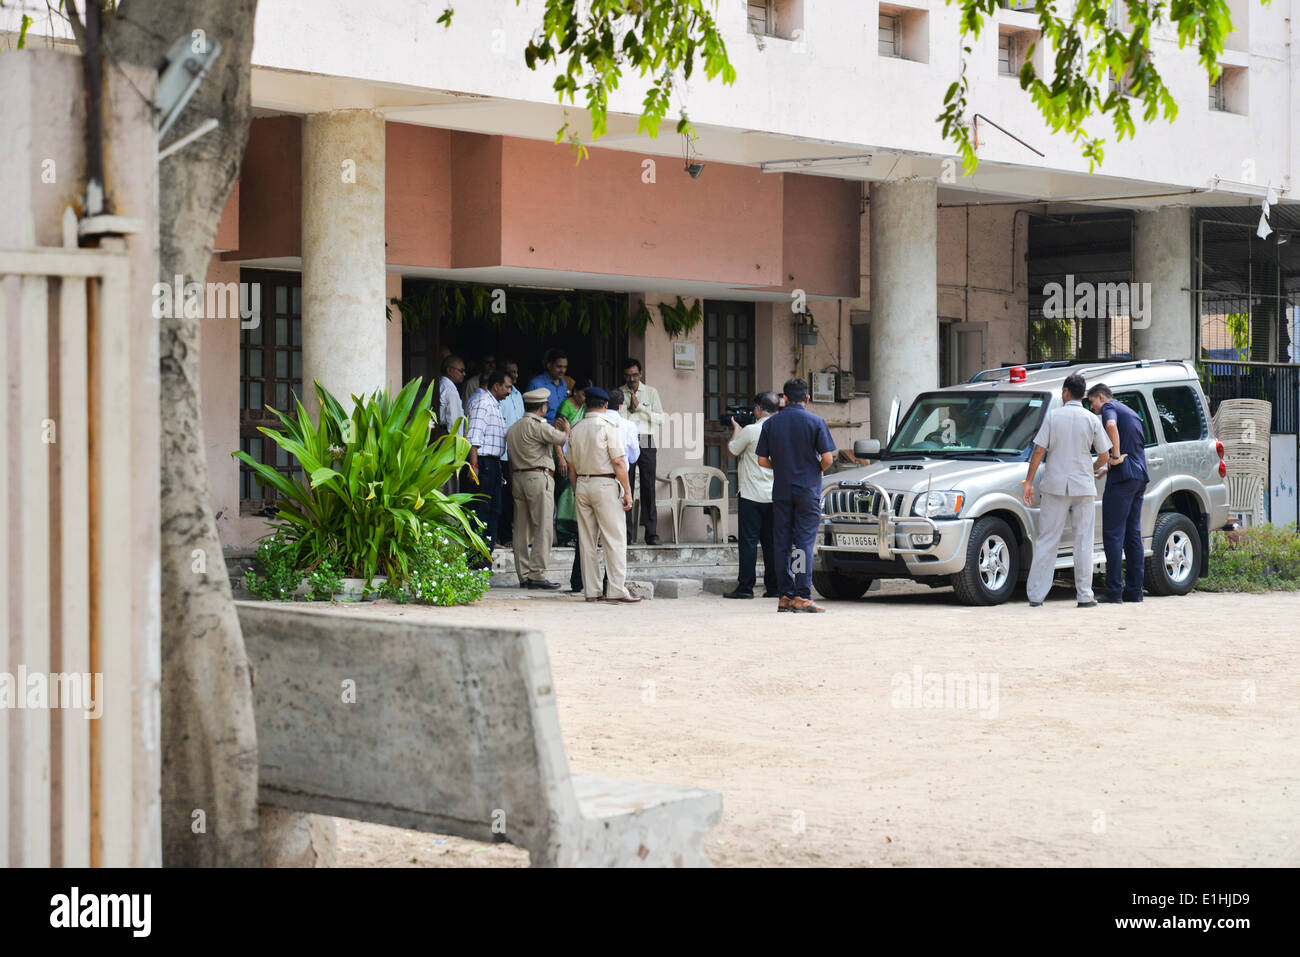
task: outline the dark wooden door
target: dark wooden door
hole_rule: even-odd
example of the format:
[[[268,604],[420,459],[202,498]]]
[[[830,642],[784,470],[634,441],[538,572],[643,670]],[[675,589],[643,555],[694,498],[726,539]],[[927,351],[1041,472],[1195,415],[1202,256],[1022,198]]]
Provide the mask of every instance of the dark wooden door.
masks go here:
[[[730,405],[751,406],[755,390],[754,362],[755,312],[753,303],[706,300],[704,306],[703,380],[705,425],[704,463],[727,472],[730,497],[737,493],[737,460],[724,448],[732,433],[731,427],[722,425],[720,418]]]

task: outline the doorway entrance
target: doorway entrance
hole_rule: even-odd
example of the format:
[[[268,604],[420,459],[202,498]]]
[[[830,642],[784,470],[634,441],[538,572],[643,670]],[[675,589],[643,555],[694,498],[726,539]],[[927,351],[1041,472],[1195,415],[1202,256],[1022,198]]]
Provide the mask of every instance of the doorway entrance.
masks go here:
[[[474,375],[483,356],[492,355],[499,365],[508,357],[518,361],[523,384],[542,372],[545,352],[556,347],[568,355],[568,375],[578,382],[589,380],[604,388],[622,385],[621,364],[627,348],[628,295],[595,291],[542,290],[513,287],[489,287],[424,280],[403,279],[403,381],[422,376],[426,383],[438,377],[444,347],[465,360],[469,374]],[[506,311],[503,315],[492,311],[493,296],[499,292]],[[400,319],[394,307],[394,322]]]
[[[940,355],[939,382],[944,387],[968,381],[977,373],[989,367],[987,360],[987,322],[965,322],[953,319],[940,319],[939,350]]]

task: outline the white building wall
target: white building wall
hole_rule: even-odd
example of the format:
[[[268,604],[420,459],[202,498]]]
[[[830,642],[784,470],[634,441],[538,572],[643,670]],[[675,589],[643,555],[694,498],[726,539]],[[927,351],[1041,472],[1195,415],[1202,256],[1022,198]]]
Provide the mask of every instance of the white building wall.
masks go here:
[[[952,153],[935,122],[947,88],[959,73],[959,8],[931,0],[902,3],[925,14],[926,62],[881,57],[877,51],[877,3],[843,0],[804,4],[799,39],[758,38],[746,32],[745,3],[727,0],[715,12],[739,78],[731,88],[696,76],[685,88],[684,101],[695,124],[944,157]],[[564,119],[551,89],[554,69],[527,70],[521,53],[542,17],[543,0],[483,2],[458,7],[450,29],[434,23],[445,5],[395,0],[262,0],[258,9],[254,67],[531,103],[532,136],[551,137]],[[1205,187],[1214,176],[1278,183],[1294,169],[1297,153],[1292,115],[1298,68],[1292,53],[1291,2],[1247,5],[1245,37],[1233,37],[1223,62],[1248,68],[1248,113],[1241,115],[1209,111],[1206,81],[1194,50],[1179,50],[1172,28],[1158,30],[1153,41],[1157,61],[1180,107],[1177,124],[1156,123],[1135,141],[1116,143],[1108,123],[1094,122],[1091,131],[1108,139],[1104,172],[1109,176],[1187,187]],[[1051,135],[1015,79],[997,74],[997,26],[1033,27],[1033,16],[1000,9],[975,42],[970,63],[971,106],[1047,154],[1041,159],[1010,138],[982,126],[982,160],[1021,166],[1021,181],[1036,194],[1035,178],[1051,171],[1088,172],[1077,146],[1065,135]],[[610,101],[611,111],[638,116],[645,82],[629,76]],[[454,127],[458,110],[474,126],[477,105],[470,99],[440,113],[441,122]],[[366,104],[339,101],[347,92],[341,87],[329,93],[315,92],[318,110]],[[635,123],[611,123],[611,146],[635,144]],[[988,171],[985,185],[1007,185],[1008,173]],[[581,130],[585,121],[581,103],[566,116]],[[872,178],[907,175],[908,169],[872,170]],[[420,115],[419,97],[403,108],[412,118]],[[675,153],[678,138],[668,135],[661,145]],[[1051,50],[1041,50],[1039,60],[1050,65]],[[508,104],[488,107],[511,117]],[[920,158],[911,172],[930,172]]]

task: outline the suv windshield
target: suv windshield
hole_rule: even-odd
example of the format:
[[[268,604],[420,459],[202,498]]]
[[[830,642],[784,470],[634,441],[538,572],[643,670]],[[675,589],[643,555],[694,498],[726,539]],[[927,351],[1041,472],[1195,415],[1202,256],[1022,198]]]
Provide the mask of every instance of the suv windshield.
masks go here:
[[[892,457],[920,454],[935,457],[961,457],[965,455],[1021,455],[1026,452],[1050,403],[1050,396],[1046,393],[963,391],[924,394],[913,404],[885,453]]]

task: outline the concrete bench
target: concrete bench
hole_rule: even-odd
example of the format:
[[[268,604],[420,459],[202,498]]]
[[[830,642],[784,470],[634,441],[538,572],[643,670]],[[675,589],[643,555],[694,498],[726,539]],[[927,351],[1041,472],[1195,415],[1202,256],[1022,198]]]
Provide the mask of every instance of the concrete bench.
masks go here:
[[[571,775],[564,750],[544,636],[536,630],[464,627],[347,611],[286,606],[253,601],[236,603],[248,656],[253,668],[261,803],[293,811],[324,814],[483,841],[505,841],[529,850],[533,866],[708,866],[702,840],[721,817],[721,795],[717,791]]]

